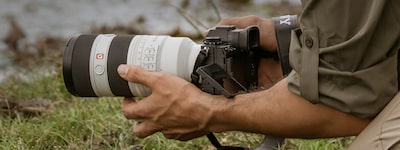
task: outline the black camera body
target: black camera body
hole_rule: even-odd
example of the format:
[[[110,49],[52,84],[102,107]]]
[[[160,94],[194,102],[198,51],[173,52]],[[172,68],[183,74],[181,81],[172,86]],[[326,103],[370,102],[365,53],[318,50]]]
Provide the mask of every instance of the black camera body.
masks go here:
[[[237,29],[232,26],[221,26],[210,30],[206,38],[201,46],[201,50],[197,58],[192,75],[192,82],[205,92],[216,95],[223,95],[230,98],[240,93],[247,92],[256,88],[258,84],[258,73],[257,75],[259,59],[256,54],[256,51],[259,50],[259,31],[257,27],[251,26],[244,29]]]

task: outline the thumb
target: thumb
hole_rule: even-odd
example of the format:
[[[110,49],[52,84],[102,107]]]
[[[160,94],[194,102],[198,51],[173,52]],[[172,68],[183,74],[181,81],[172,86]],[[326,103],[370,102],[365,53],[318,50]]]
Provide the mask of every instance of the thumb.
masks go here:
[[[129,82],[132,82],[142,84],[147,86],[150,87],[155,84],[152,83],[156,82],[156,72],[151,72],[147,71],[142,68],[138,66],[121,64],[118,68],[118,72],[121,77]]]

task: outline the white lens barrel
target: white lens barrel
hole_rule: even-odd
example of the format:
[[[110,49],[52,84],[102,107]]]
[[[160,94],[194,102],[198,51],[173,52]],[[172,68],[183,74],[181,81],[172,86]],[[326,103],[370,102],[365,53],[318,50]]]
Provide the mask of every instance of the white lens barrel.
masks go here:
[[[165,72],[176,75],[186,80],[190,81],[190,76],[193,70],[194,64],[198,54],[200,50],[200,45],[195,44],[191,39],[185,38],[165,36],[138,35],[133,38],[130,45],[129,50],[127,57],[127,64],[137,65],[142,67],[148,71]],[[151,94],[151,90],[147,87],[140,84],[134,83],[129,83],[129,87],[133,95],[138,96],[146,96]]]
[[[163,56],[159,58],[159,59],[161,63],[160,64],[161,72],[167,72],[178,76],[188,81],[192,80],[191,79],[191,75],[197,57],[200,51],[200,45],[194,43],[191,39],[182,37],[170,37],[168,36],[165,40],[163,45],[162,46],[162,51],[160,51],[160,56]]]
[[[159,45],[162,44],[164,38],[166,37],[162,36],[156,37],[143,35],[139,35],[132,39],[131,44],[130,44],[127,56],[127,64],[140,66],[144,69],[148,71],[158,71],[157,62],[157,58],[159,49]],[[151,89],[140,84],[130,82],[128,85],[132,94],[136,96],[146,96],[151,94]]]
[[[134,83],[130,83],[119,76],[117,69],[120,64],[127,64],[136,65],[141,67],[148,71],[157,72],[164,72],[176,75],[188,81],[191,81],[191,75],[197,57],[200,51],[200,45],[194,43],[191,39],[187,38],[164,36],[140,35],[126,35],[100,34],[98,35],[78,35],[73,37],[69,40],[65,49],[63,61],[63,73],[65,85],[70,93],[77,96],[89,97],[102,96],[123,96],[127,97],[138,96],[147,96],[151,93],[151,89],[140,84]]]
[[[93,43],[90,55],[90,63],[89,67],[90,73],[90,79],[92,86],[93,90],[97,96],[114,96],[109,85],[107,71],[107,64],[108,54],[111,42],[115,36],[116,35],[110,34],[102,34],[97,36]]]

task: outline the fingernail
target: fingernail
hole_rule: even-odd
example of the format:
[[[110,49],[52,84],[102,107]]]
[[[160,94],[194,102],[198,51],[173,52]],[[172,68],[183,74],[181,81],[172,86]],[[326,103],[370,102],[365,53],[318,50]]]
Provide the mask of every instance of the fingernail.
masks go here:
[[[118,69],[117,69],[119,74],[122,76],[126,75],[128,71],[128,67],[129,66],[123,64],[119,65]]]

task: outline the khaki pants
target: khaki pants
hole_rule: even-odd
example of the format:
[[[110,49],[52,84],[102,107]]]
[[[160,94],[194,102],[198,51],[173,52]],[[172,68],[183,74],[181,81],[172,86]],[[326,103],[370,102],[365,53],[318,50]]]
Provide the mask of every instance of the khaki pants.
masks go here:
[[[400,91],[375,119],[365,128],[350,146],[348,150],[389,150],[387,149],[394,150],[400,150]]]

